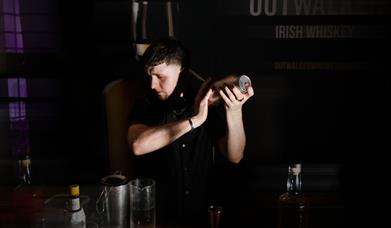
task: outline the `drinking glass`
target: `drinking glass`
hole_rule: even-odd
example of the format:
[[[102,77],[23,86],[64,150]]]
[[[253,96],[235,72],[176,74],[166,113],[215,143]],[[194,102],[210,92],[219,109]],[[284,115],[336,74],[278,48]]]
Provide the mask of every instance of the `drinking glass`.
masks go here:
[[[143,178],[135,179],[129,182],[130,190],[130,228],[156,228],[156,220],[155,197],[155,182],[153,179]]]

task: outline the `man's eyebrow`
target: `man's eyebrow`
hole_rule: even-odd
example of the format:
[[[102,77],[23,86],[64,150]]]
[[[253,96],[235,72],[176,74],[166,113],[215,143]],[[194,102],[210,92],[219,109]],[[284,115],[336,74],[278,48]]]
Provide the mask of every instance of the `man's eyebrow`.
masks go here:
[[[150,77],[155,76],[160,78],[161,77],[167,77],[167,75],[163,74],[156,73],[153,73],[149,74]]]

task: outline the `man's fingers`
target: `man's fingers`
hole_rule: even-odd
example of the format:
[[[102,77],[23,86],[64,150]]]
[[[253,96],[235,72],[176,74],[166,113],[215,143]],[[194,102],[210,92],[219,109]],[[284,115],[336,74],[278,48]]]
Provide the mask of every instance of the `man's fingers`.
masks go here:
[[[205,100],[207,101],[211,95],[213,91],[211,90],[213,89],[209,89],[206,94],[204,98],[202,99]]]
[[[227,86],[223,89],[225,89],[225,92],[228,97],[231,101],[232,103],[235,99],[236,101],[236,97],[235,94],[231,91],[232,90],[227,87]]]
[[[245,94],[244,94],[236,87],[235,86],[232,90],[233,93],[236,99],[236,100],[241,101],[245,98]]]
[[[224,92],[223,90],[219,90],[219,93],[221,97],[225,102],[227,104],[229,104],[231,101],[230,100]]]
[[[207,96],[208,98],[212,95],[213,91],[211,88],[210,88],[207,93]]]
[[[254,91],[252,86],[249,86],[247,90],[248,96],[249,97],[250,97],[254,95]]]

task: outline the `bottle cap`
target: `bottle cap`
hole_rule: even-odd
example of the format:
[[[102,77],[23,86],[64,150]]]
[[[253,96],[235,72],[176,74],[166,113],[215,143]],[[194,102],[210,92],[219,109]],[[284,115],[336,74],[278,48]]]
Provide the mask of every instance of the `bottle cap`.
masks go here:
[[[72,184],[71,186],[70,184],[70,192],[71,196],[78,197],[80,194],[79,187],[80,186],[76,184]]]
[[[29,156],[26,156],[25,158],[21,160],[21,165],[22,163],[23,167],[27,167],[31,165],[31,160]]]
[[[294,164],[290,165],[289,169],[290,169],[291,172],[295,175],[297,175],[301,173],[301,165],[299,162],[298,164]]]

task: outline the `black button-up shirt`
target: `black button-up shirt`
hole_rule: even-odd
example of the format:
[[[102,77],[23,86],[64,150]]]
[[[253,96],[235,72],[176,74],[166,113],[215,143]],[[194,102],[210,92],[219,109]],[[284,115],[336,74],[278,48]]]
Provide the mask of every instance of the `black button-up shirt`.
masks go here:
[[[153,178],[156,182],[157,217],[158,223],[193,223],[201,220],[207,215],[208,193],[208,185],[211,175],[213,157],[215,148],[217,151],[216,141],[224,135],[226,130],[225,118],[222,105],[218,105],[209,107],[207,120],[199,127],[185,134],[170,144],[156,151],[140,156],[136,157],[136,177],[142,177]],[[155,126],[178,120],[189,118],[194,112],[194,92],[188,93],[183,97],[171,98],[165,101],[158,100],[154,95],[150,94],[135,106],[134,111],[129,117],[130,123],[141,123],[150,126]]]

